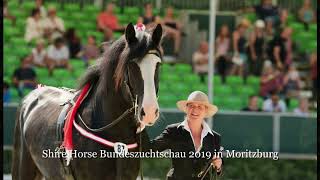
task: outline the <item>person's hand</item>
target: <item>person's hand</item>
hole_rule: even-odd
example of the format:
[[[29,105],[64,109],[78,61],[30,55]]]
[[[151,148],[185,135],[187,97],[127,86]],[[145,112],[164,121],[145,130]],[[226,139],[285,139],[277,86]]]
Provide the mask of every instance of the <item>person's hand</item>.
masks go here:
[[[282,69],[283,68],[283,64],[279,61],[278,60],[277,64],[276,64],[279,69]]]
[[[220,158],[214,157],[212,161],[212,164],[217,171],[218,172],[222,171],[221,170],[222,163],[222,159]]]

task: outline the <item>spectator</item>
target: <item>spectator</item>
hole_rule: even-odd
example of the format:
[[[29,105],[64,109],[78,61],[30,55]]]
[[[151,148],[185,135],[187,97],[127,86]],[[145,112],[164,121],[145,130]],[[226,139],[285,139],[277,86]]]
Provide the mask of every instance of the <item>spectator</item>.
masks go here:
[[[301,116],[304,117],[308,117],[310,115],[309,112],[309,102],[307,98],[300,98],[299,101],[299,105],[298,107],[293,110],[295,111],[293,111],[295,115]]]
[[[205,80],[205,75],[207,75],[208,69],[208,44],[206,41],[202,41],[201,43],[200,41],[199,49],[195,52],[193,54],[193,59],[192,57],[194,71],[200,76],[200,79],[204,84]]]
[[[265,21],[266,29],[265,27],[266,37],[266,44],[269,44],[274,37],[276,33],[271,20],[267,20]]]
[[[30,56],[26,56],[21,59],[21,64],[19,68],[15,69],[13,76],[13,85],[17,88],[19,96],[22,97],[23,95],[23,91],[25,88],[28,89],[35,89],[37,85],[36,76],[36,72],[31,68],[32,64],[31,58]]]
[[[293,53],[292,52],[291,47],[286,47],[290,44],[286,43],[287,40],[291,41],[292,28],[287,27],[285,28],[284,28],[279,36],[275,36],[273,40],[269,43],[268,52],[267,52],[270,59],[274,65],[278,68],[284,71],[286,63],[288,64],[288,57],[290,58],[291,55],[288,56],[288,48],[291,52],[289,53]]]
[[[56,9],[54,6],[50,6],[48,9],[48,17],[44,19],[45,33],[46,37],[51,41],[52,41],[58,37],[62,37],[65,31],[64,22],[61,18],[56,16]]]
[[[272,92],[271,97],[271,98],[266,99],[263,103],[263,111],[270,112],[286,112],[286,108],[287,110],[285,103],[281,100],[276,92]]]
[[[253,8],[255,12],[258,19],[261,19],[265,21],[267,20],[271,20],[273,22],[273,26],[274,25],[278,24],[279,20],[279,8],[276,6],[272,4],[272,0],[261,0],[261,3],[257,5],[256,4]]]
[[[70,54],[70,58],[74,58],[78,57],[78,55],[81,50],[81,39],[77,36],[75,28],[70,28],[66,31],[65,36],[65,37],[69,50]]]
[[[100,52],[98,46],[97,48],[95,37],[93,36],[89,36],[88,39],[88,44],[85,46],[83,48],[81,52],[82,56],[82,59],[85,61],[86,65],[87,67],[89,62],[89,61],[94,59],[98,58]]]
[[[163,23],[165,31],[166,31],[167,35],[168,36],[166,37],[173,38],[174,42],[174,52],[176,56],[178,55],[180,48],[181,40],[182,28],[182,24],[174,18],[174,10],[172,6],[170,6],[166,9],[166,13],[162,23]]]
[[[261,20],[257,20],[255,23],[255,27],[253,32],[250,35],[249,45],[250,63],[250,71],[253,75],[258,76],[262,75],[261,74],[262,69],[265,56],[265,31],[264,33],[265,23]]]
[[[72,68],[70,64],[69,63],[69,51],[65,44],[64,43],[64,39],[60,37],[56,39],[55,38],[54,44],[49,46],[47,50],[47,60],[49,64],[49,74],[52,75],[53,69],[56,67],[66,68],[70,71],[72,71]]]
[[[138,19],[137,23],[142,23],[147,27],[145,28],[149,28],[156,25],[156,23],[161,23],[161,20],[159,16],[157,16],[153,15],[153,9],[152,4],[148,2],[144,4],[144,15],[140,16]]]
[[[311,54],[310,59],[311,74],[312,86],[313,97],[316,101],[317,99],[317,91],[318,87],[317,82],[317,52],[315,52]]]
[[[258,96],[254,95],[250,96],[249,99],[248,106],[242,109],[242,111],[249,111],[256,112],[260,112],[262,111],[260,107],[258,105]]]
[[[232,61],[234,64],[231,74],[236,75],[243,76],[245,81],[246,78],[247,72],[248,67],[247,69],[247,40],[245,36],[246,31],[248,28],[250,24],[250,23],[248,20],[244,19],[237,27],[232,36],[233,40],[233,44],[232,42],[233,48],[233,56]]]
[[[40,39],[36,41],[36,47],[32,49],[32,54],[31,54],[33,66],[34,65],[38,67],[44,67],[48,66],[48,63],[46,61],[46,51],[44,45],[44,40]]]
[[[46,18],[47,16],[47,11],[43,4],[43,0],[37,0],[35,1],[36,5],[36,8],[40,10],[40,13],[42,18]]]
[[[11,95],[8,82],[5,82],[4,80],[3,89],[3,103],[10,103],[11,101]]]
[[[265,98],[273,91],[279,92],[281,91],[283,87],[282,80],[282,76],[279,70],[274,70],[271,64],[266,66],[264,66],[262,74],[260,78],[260,96],[264,97]]]
[[[230,46],[230,42],[229,29],[227,25],[225,24],[221,26],[220,31],[216,39],[216,50],[217,48],[216,57],[216,61],[218,73],[220,74],[221,78],[221,82],[224,83],[226,82],[227,71],[229,68],[229,64],[230,58],[228,57],[228,53]]]
[[[288,20],[287,22],[289,14],[287,9],[282,9],[280,12],[280,17],[279,21],[280,19],[279,24],[278,31],[281,32],[282,30],[283,29],[288,26]]]
[[[296,66],[291,65],[288,70],[288,71],[284,76],[283,80],[284,92],[285,92],[287,105],[289,106],[289,99],[294,97],[298,97],[300,92],[301,87],[301,83],[302,83],[298,72],[295,67]]]
[[[305,29],[308,30],[309,26],[309,24],[316,22],[316,16],[315,12],[312,7],[312,4],[310,0],[304,0],[303,6],[300,9],[298,13],[298,17],[301,22],[305,25]]]
[[[106,39],[104,40],[108,41],[113,39],[113,32],[116,31],[120,30],[123,31],[124,29],[125,28],[118,24],[118,18],[114,14],[114,10],[115,4],[112,2],[111,2],[107,4],[105,11],[100,13],[97,18],[97,26],[98,30],[104,33],[106,37]]]
[[[14,16],[10,13],[9,12],[7,5],[7,1],[3,1],[3,18],[4,18],[8,19],[12,21],[12,25],[15,26],[16,21],[16,17]]]
[[[27,18],[26,27],[25,36],[25,40],[26,42],[30,42],[31,40],[36,39],[42,38],[44,31],[44,25],[42,19],[41,21],[40,10],[38,9],[33,9],[30,17]]]

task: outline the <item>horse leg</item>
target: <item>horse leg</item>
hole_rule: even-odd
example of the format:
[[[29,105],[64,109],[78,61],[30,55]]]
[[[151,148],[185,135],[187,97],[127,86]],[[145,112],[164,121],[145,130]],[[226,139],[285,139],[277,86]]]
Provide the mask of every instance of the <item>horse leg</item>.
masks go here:
[[[33,180],[37,179],[37,180],[42,178],[42,176],[40,172],[33,161],[25,143],[22,132],[22,128],[21,115],[19,110],[18,109],[17,116],[15,126],[14,139],[13,150],[12,173],[12,179],[15,180]]]

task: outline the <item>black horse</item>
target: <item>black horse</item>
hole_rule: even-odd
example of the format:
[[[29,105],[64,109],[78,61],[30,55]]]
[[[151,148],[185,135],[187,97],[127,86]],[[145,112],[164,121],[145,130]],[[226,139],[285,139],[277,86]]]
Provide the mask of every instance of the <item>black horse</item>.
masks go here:
[[[112,142],[121,142],[127,144],[139,142],[138,129],[153,125],[159,116],[159,108],[157,100],[159,78],[159,67],[162,57],[162,49],[160,44],[162,36],[162,25],[157,25],[153,30],[147,31],[137,29],[131,23],[126,27],[125,35],[113,43],[109,49],[98,59],[97,64],[90,67],[80,81],[78,90],[82,89],[89,81],[92,86],[90,92],[81,105],[78,111],[84,122],[80,122],[79,118],[74,119],[78,125],[89,131],[85,124],[91,128],[99,128],[111,123],[129,109],[133,107],[132,99],[136,100],[138,107],[135,117],[135,111],[130,112],[120,121],[112,127],[100,132],[90,132],[96,135]],[[121,179],[126,180],[136,179],[139,171],[140,159],[136,158],[73,158],[67,168],[60,158],[44,158],[44,150],[54,151],[59,146],[56,142],[57,119],[63,108],[61,104],[74,97],[74,93],[58,88],[46,86],[32,91],[29,95],[24,98],[18,112],[15,128],[13,158],[12,176],[14,180],[49,179],[103,180]],[[83,136],[73,129],[73,138],[74,150],[85,152],[95,152],[99,154],[101,149],[113,153],[114,149],[100,144]],[[139,151],[139,147],[132,150]]]

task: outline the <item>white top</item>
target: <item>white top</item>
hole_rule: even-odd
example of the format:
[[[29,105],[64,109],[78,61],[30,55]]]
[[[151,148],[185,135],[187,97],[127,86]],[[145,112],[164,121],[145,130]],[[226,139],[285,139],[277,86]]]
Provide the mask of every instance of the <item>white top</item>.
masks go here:
[[[41,64],[45,63],[44,62],[44,59],[46,55],[46,50],[43,49],[40,53],[36,48],[33,48],[32,51],[33,58],[34,62]]]
[[[58,17],[54,17],[53,19],[48,17],[43,20],[43,25],[44,23],[45,28],[52,29],[58,28],[61,31],[65,31],[64,23],[62,19]]]
[[[294,110],[294,114],[302,117],[309,117],[309,112],[304,112],[300,110],[302,109],[298,108],[295,108]]]
[[[200,60],[207,59],[207,61],[209,56],[208,53],[204,54],[200,52],[196,51],[193,55],[192,62],[193,60],[194,65],[194,69],[196,73],[203,73],[208,72],[208,63],[201,64],[197,64]]]
[[[201,150],[203,142],[204,137],[209,133],[213,135],[213,134],[208,124],[204,121],[202,123],[201,141],[200,145],[198,149],[196,149],[195,143],[188,124],[187,119],[185,119],[182,123],[177,126],[178,127],[183,126],[183,128],[189,132],[193,142],[195,150],[197,151],[195,152],[199,152]]]
[[[43,34],[44,26],[44,25],[42,20],[35,21],[35,19],[31,17],[28,17],[27,20],[26,24],[25,37],[24,37],[27,42],[29,42],[33,39],[41,38]]]
[[[57,49],[54,45],[50,45],[47,50],[47,54],[49,58],[55,60],[55,61],[68,60],[69,58],[69,51],[67,47],[65,46],[63,46],[59,49]]]
[[[281,100],[280,99],[275,107],[272,103],[272,100],[270,99],[268,99],[264,101],[263,104],[263,110],[267,112],[276,112],[276,109],[280,109],[280,112],[286,112],[286,104]]]

